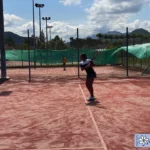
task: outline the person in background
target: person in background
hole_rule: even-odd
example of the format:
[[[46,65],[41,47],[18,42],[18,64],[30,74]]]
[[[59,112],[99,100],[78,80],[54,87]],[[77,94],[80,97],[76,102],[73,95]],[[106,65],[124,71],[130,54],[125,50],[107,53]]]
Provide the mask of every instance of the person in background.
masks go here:
[[[67,60],[66,57],[63,56],[63,59],[62,59],[64,71],[66,70],[66,64]]]

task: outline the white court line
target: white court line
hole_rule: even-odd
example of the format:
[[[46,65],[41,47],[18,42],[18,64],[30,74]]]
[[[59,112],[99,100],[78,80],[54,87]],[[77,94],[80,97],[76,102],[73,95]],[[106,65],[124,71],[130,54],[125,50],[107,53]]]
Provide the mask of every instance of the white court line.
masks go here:
[[[51,150],[86,150],[84,149],[88,150],[89,148],[89,150],[94,149],[105,149],[101,147],[82,147],[80,148],[51,148]]]
[[[89,112],[91,117],[96,129],[98,135],[100,139],[100,140],[102,143],[104,150],[108,150],[105,143],[99,130],[96,122],[93,115],[91,110],[89,106],[87,106]],[[80,84],[79,85],[80,89],[83,95],[85,101],[86,103],[86,99],[82,88]],[[74,68],[73,70],[74,74],[75,74]]]
[[[108,150],[104,141],[100,132],[98,128],[98,126],[95,120],[91,110],[89,106],[87,106],[89,112],[91,117],[96,129],[98,135],[100,140],[102,143],[104,150]],[[82,88],[80,84],[79,85],[80,89],[83,95],[85,101],[86,103],[86,99]]]

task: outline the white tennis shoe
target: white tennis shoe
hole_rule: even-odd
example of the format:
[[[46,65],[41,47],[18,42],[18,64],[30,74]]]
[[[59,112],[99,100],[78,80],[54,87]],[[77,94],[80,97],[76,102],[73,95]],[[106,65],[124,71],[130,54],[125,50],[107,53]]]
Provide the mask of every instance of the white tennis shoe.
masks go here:
[[[93,101],[97,98],[93,97],[90,97],[86,100],[91,101]]]

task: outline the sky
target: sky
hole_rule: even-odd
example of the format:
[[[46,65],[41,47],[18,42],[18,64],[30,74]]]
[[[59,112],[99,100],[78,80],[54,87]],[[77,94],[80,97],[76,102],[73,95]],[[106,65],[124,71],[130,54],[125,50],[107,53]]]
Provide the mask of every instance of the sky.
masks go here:
[[[61,36],[64,40],[68,41],[70,37],[76,38],[76,29],[79,28],[79,36],[82,38],[93,35],[99,33],[105,33],[109,31],[119,31],[123,33],[126,31],[126,27],[128,27],[130,32],[138,28],[143,28],[150,31],[150,0],[34,0],[35,3],[44,4],[44,8],[41,8],[41,17],[51,17],[51,21],[48,21],[48,25],[54,26],[51,31],[52,33],[52,38],[57,35]],[[10,31],[22,36],[27,36],[27,29],[29,29],[31,34],[33,34],[33,18],[32,11],[33,13],[32,4],[32,0],[3,0],[4,10],[4,19],[5,31]],[[35,18],[36,36],[39,36],[39,11],[35,6]],[[42,28],[45,33],[46,28],[45,25],[45,21],[42,20]]]

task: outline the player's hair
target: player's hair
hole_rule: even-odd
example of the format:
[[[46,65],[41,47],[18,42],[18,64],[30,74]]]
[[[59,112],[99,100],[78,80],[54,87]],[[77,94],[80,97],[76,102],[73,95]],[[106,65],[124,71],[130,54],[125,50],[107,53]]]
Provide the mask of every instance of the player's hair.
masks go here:
[[[81,57],[85,58],[86,59],[87,59],[87,55],[85,54],[81,54]]]

